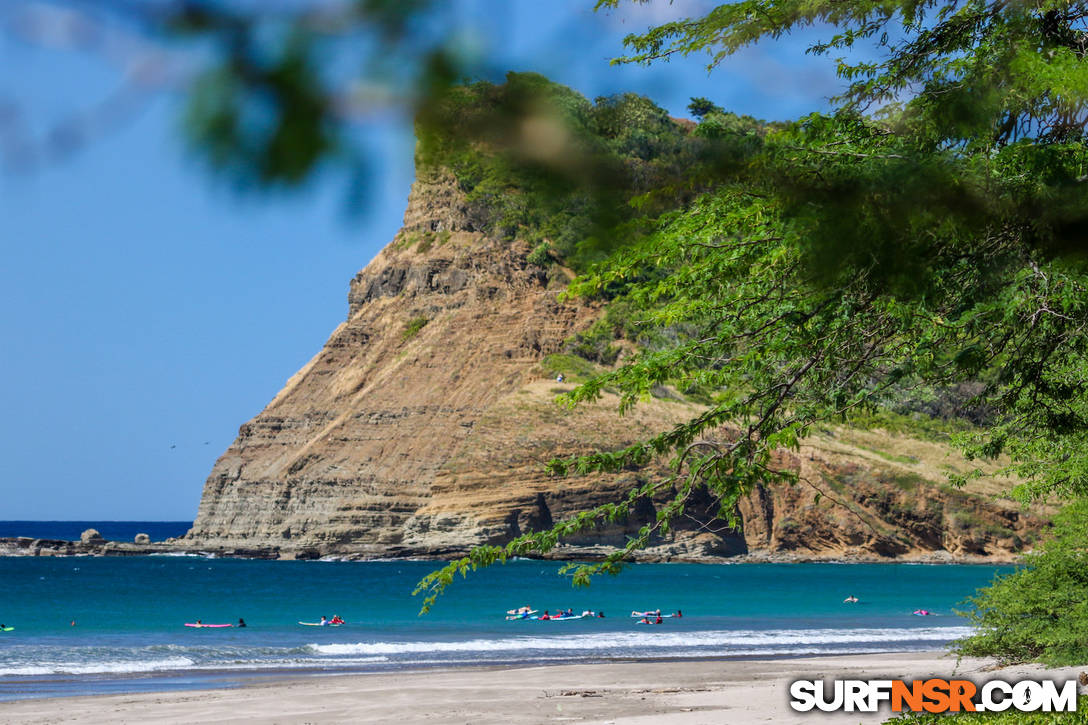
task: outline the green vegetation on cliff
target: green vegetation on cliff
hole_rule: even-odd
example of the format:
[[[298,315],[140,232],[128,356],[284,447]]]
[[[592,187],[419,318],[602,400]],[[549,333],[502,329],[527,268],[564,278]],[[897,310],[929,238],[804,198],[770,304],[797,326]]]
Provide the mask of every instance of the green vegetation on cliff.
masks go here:
[[[969,616],[976,629],[974,634],[956,643],[957,652],[967,656],[993,656],[1005,664],[1039,661],[1053,666],[1078,665],[1088,661],[1088,506],[1088,500],[1079,500],[1065,508],[1055,519],[1054,536],[1043,545],[1041,552],[1030,557],[1029,566],[996,580],[992,586],[982,590],[970,600]]]
[[[648,98],[630,93],[588,100],[577,92],[534,73],[508,73],[504,84],[481,82],[449,88],[424,109],[417,121],[417,169],[419,173],[453,173],[483,232],[530,241],[536,251],[531,263],[546,263],[545,252],[579,270],[605,258],[608,252],[646,234],[656,217],[681,205],[711,184],[715,167],[739,157],[737,150],[763,133],[763,123],[717,110],[700,125],[675,120]]]

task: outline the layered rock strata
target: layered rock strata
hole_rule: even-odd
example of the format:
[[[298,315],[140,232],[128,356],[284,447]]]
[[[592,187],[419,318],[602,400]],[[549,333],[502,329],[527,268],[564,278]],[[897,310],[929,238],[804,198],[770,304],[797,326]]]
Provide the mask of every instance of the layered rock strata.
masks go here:
[[[549,270],[527,263],[528,245],[488,238],[450,181],[438,178],[414,184],[401,233],[350,283],[348,319],[336,328],[322,350],[291,379],[263,412],[241,427],[238,438],[218,460],[206,482],[196,521],[182,545],[203,550],[283,558],[425,556],[453,556],[481,543],[498,544],[593,505],[613,500],[649,477],[666,475],[662,463],[644,470],[561,479],[547,477],[543,465],[548,459],[598,448],[615,449],[695,415],[699,407],[667,392],[620,418],[613,398],[568,412],[554,405],[555,394],[570,387],[547,379],[538,363],[600,314],[594,307],[558,300],[569,276],[553,265]],[[718,517],[717,503],[706,494],[668,536],[655,541],[647,556],[661,558],[748,556],[846,557],[1010,557],[1030,543],[1041,525],[1038,518],[981,492],[958,492],[942,487],[943,473],[918,458],[874,455],[872,449],[830,431],[796,453],[782,456],[779,464],[800,472],[805,484],[757,489],[739,505],[743,527],[734,530]],[[557,556],[597,556],[618,545],[653,516],[661,501],[644,501],[627,521],[585,533],[561,548]],[[933,446],[932,456],[948,455],[939,445]]]

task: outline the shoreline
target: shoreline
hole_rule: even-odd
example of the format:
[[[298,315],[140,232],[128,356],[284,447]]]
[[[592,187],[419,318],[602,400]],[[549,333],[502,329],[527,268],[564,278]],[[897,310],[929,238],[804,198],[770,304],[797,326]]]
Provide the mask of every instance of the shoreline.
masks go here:
[[[159,542],[138,543],[110,540],[91,541],[43,539],[21,536],[17,537],[0,537],[0,557],[88,557],[182,556],[255,560],[300,561],[356,561],[360,562],[415,561],[447,562],[465,556],[469,550],[424,552],[404,551],[366,552],[352,551],[322,551],[315,549],[282,549],[278,547],[224,548],[209,547],[176,539]],[[631,558],[631,563],[678,563],[725,564],[766,563],[905,564],[1014,565],[1023,562],[1024,554],[956,555],[944,549],[893,556],[884,556],[862,551],[854,553],[807,553],[756,551],[730,556],[681,554],[637,553]],[[587,562],[600,561],[613,550],[603,547],[562,547],[544,556],[523,558],[542,561],[570,561]]]
[[[1012,680],[1024,677],[1076,678],[1081,667],[1050,669],[1029,665],[993,670],[990,660],[958,659],[940,650],[874,654],[722,659],[613,661],[603,663],[494,666],[474,665],[375,673],[288,673],[266,676],[237,675],[240,686],[215,689],[195,689],[16,700],[0,703],[0,720],[39,724],[73,720],[85,723],[245,722],[250,723],[426,722],[431,723],[609,722],[636,725],[659,723],[882,723],[891,713],[794,713],[788,703],[788,686],[794,679],[836,677],[910,679],[954,675],[979,682],[992,679]]]
[[[457,671],[475,672],[531,668],[546,668],[577,665],[598,666],[639,664],[656,665],[695,663],[774,662],[832,657],[894,656],[918,653],[944,655],[944,650],[865,649],[854,652],[740,654],[736,655],[660,656],[604,656],[574,660],[560,656],[528,660],[490,659],[472,662],[426,661],[396,663],[327,665],[316,664],[293,666],[252,667],[242,666],[110,673],[27,675],[0,677],[0,707],[7,703],[46,699],[94,698],[112,695],[130,695],[234,689],[251,683],[301,681],[322,677],[423,675],[436,672]],[[107,683],[101,691],[73,692],[65,691],[65,684],[79,681],[83,678],[90,678],[99,683]],[[36,694],[35,690],[48,690],[50,694]]]

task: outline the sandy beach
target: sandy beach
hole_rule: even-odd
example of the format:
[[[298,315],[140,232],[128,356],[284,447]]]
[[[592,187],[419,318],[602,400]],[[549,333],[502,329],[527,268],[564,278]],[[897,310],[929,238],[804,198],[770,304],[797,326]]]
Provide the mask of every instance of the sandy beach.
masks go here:
[[[470,668],[391,674],[333,675],[290,679],[229,689],[30,700],[0,704],[0,721],[7,723],[444,723],[592,723],[692,725],[699,723],[880,723],[887,715],[794,713],[788,703],[788,686],[793,679],[822,677],[903,678],[955,675],[978,681],[1024,677],[1076,678],[1081,668],[1047,670],[1032,666],[995,670],[984,660],[957,660],[939,651],[750,661],[724,660],[614,663],[502,668]]]

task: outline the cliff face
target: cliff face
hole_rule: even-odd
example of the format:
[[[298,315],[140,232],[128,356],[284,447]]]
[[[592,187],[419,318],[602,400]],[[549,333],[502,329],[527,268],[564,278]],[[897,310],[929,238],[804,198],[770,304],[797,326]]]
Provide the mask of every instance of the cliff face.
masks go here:
[[[566,479],[547,478],[542,463],[551,458],[595,448],[616,448],[692,416],[698,408],[674,395],[652,400],[620,419],[613,399],[567,413],[551,402],[562,386],[547,378],[538,365],[545,356],[559,351],[565,339],[592,322],[600,310],[556,299],[567,279],[556,267],[549,272],[526,262],[527,245],[487,239],[450,181],[436,179],[414,185],[401,233],[350,283],[348,319],[335,329],[325,346],[239,434],[211,471],[187,544],[205,549],[291,557],[453,555],[479,543],[500,543],[526,530],[542,528],[572,512],[611,500],[649,476],[663,475],[663,468]],[[716,518],[714,502],[706,496],[674,532],[651,548],[652,557],[689,557],[787,553],[803,556],[969,555],[1007,557],[1030,541],[1041,525],[1035,517],[978,493],[943,490],[943,473],[916,456],[880,456],[845,432],[827,431],[798,452],[783,456],[780,464],[801,472],[808,484],[757,490],[739,506],[744,529],[735,531]],[[647,501],[627,522],[585,534],[559,552],[562,556],[600,554],[653,517],[655,504]],[[940,458],[948,453],[938,446],[933,446],[925,455]]]
[[[323,349],[297,373],[261,414],[241,427],[237,440],[216,463],[206,483],[198,515],[188,539],[223,546],[281,546],[290,550],[317,546],[322,550],[346,548],[375,555],[402,550],[407,522],[430,500],[437,473],[472,433],[477,421],[496,401],[520,388],[534,363],[557,348],[590,312],[560,303],[543,270],[526,265],[524,248],[494,242],[473,231],[472,219],[451,200],[451,184],[416,185],[409,202],[403,232],[350,284],[348,320],[336,328]]]

